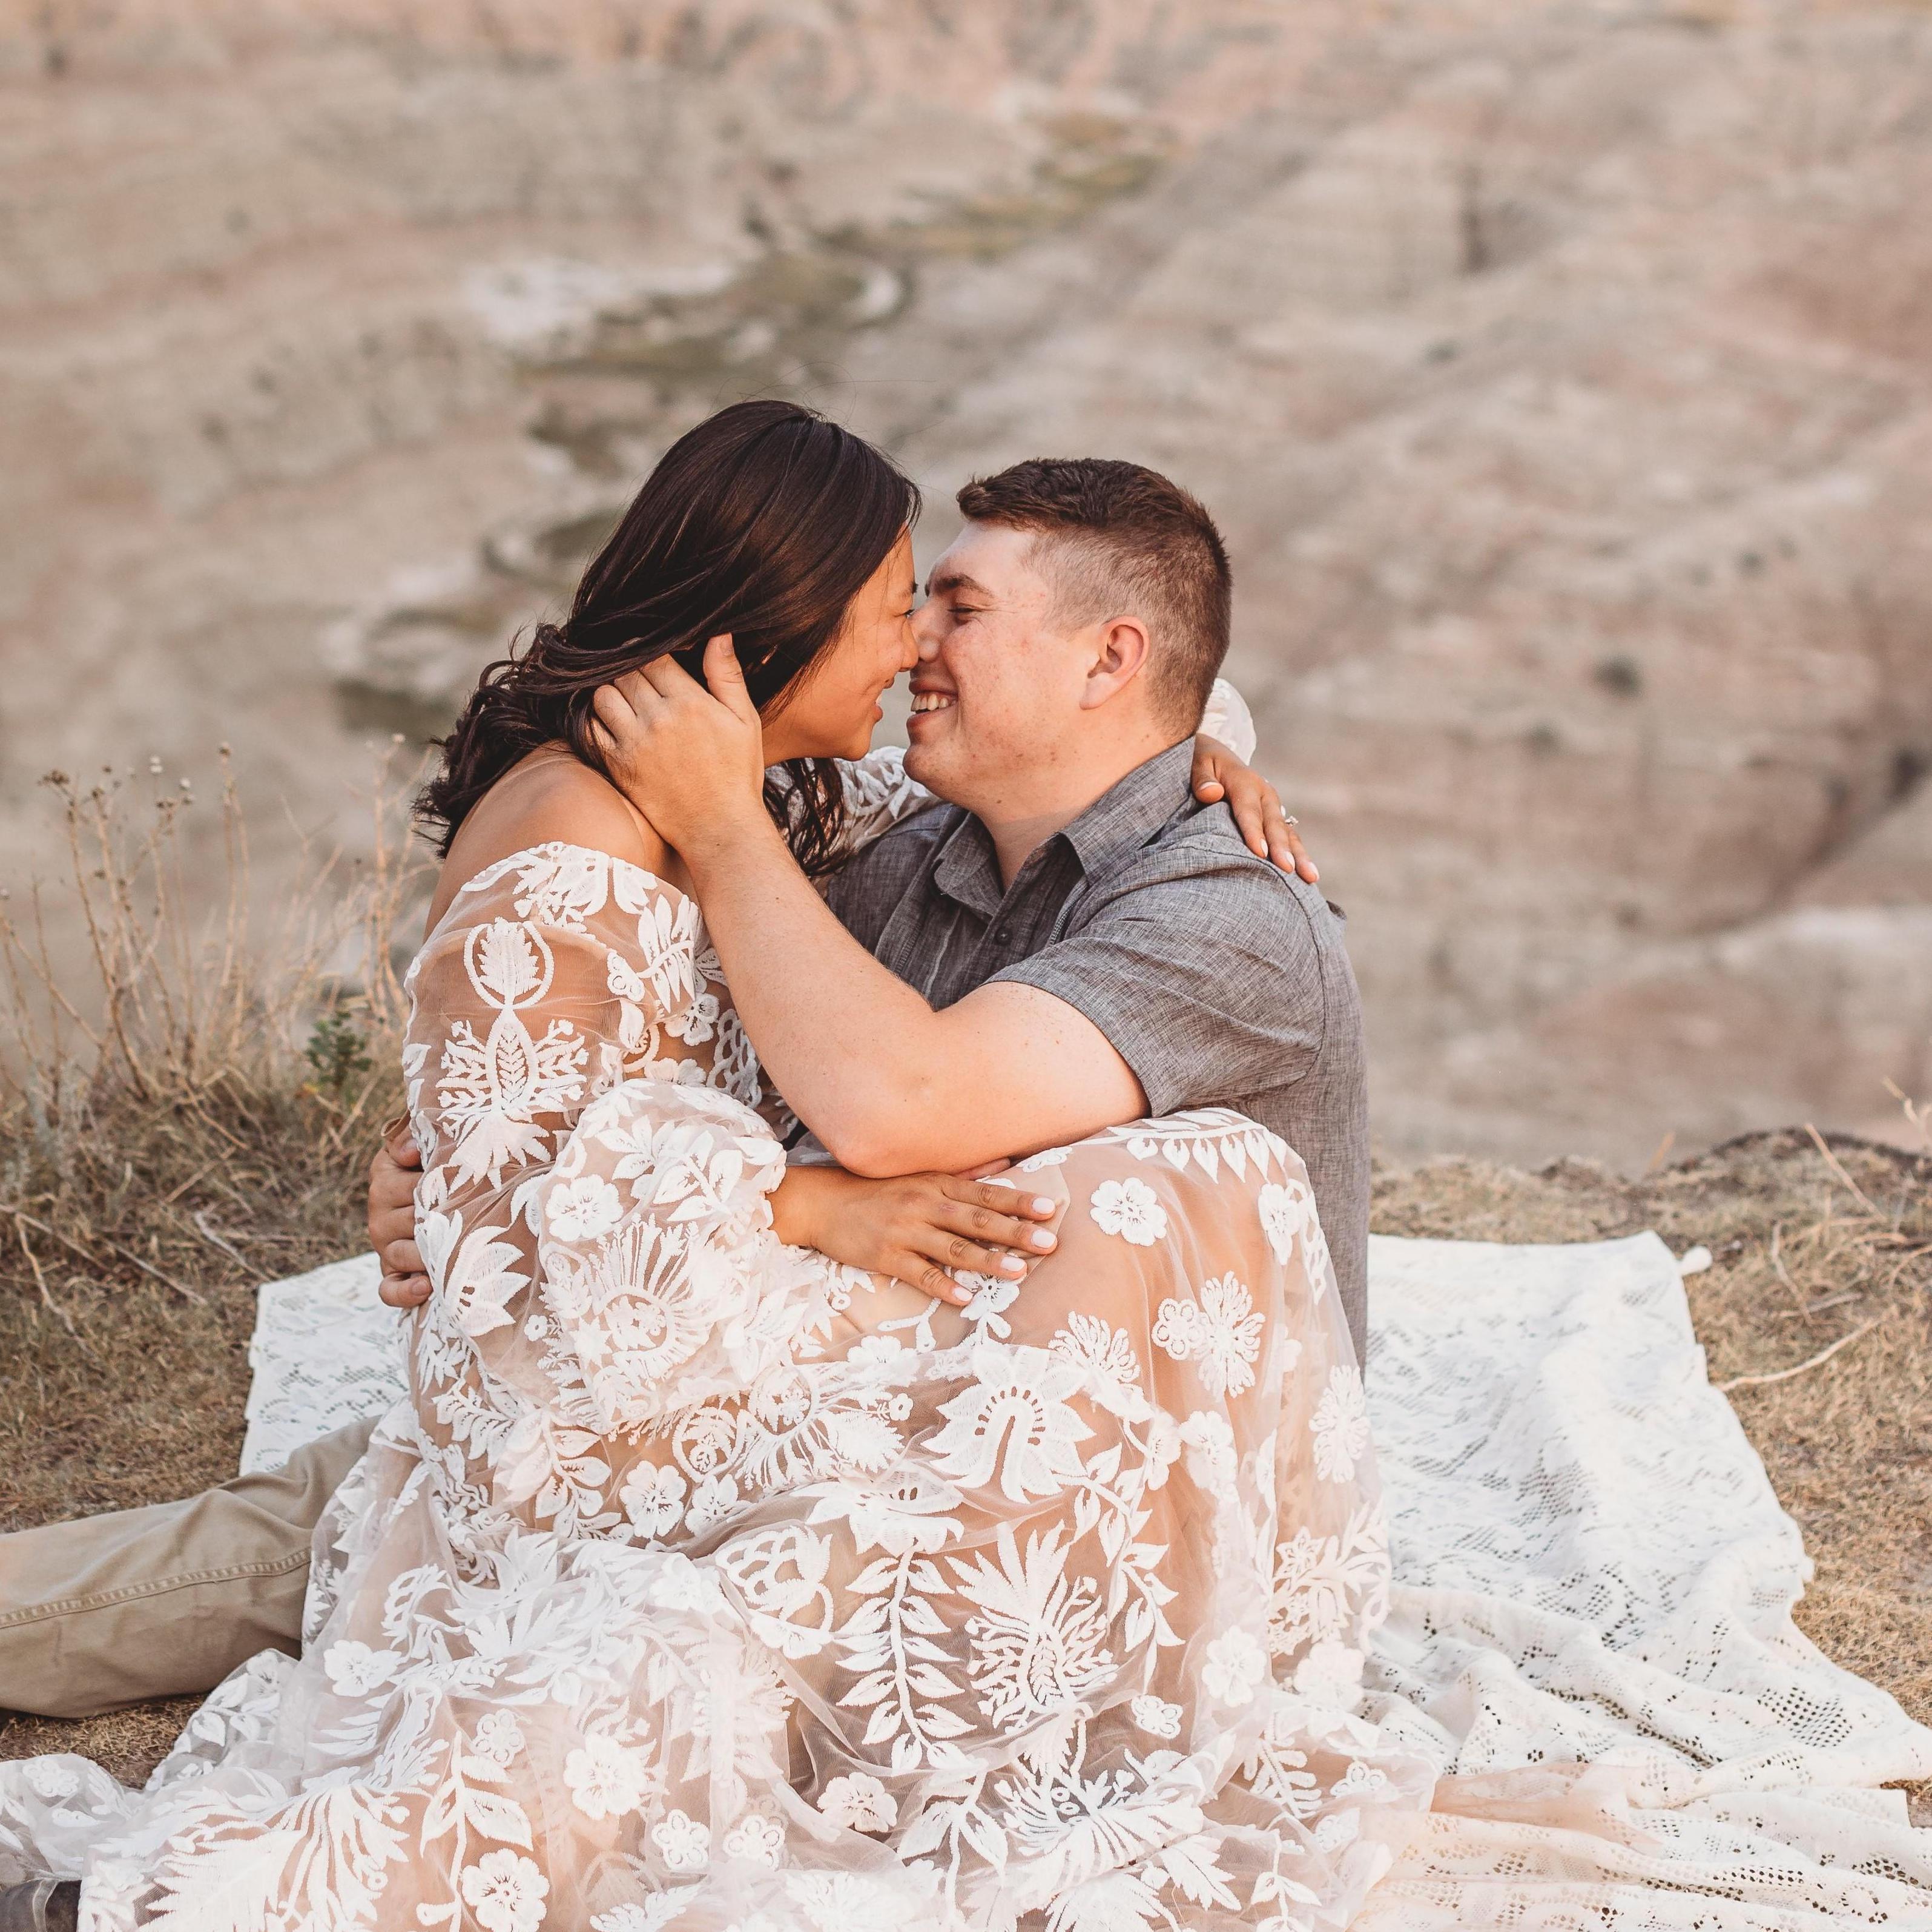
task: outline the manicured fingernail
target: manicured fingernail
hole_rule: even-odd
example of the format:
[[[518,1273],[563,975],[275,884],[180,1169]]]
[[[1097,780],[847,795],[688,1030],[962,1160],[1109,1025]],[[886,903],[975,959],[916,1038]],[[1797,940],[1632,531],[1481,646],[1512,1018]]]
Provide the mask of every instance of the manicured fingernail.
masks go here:
[[[1048,1231],[1035,1231],[1028,1236],[1029,1244],[1036,1250],[1043,1251],[1050,1250],[1056,1245],[1056,1237]]]
[[[1000,1258],[998,1266],[1003,1273],[1011,1274],[1024,1272],[1024,1263],[1020,1258],[1010,1256]]]
[[[1031,1207],[1035,1213],[1048,1214],[1053,1211],[1054,1204],[1050,1198],[1045,1197],[1034,1197]]]

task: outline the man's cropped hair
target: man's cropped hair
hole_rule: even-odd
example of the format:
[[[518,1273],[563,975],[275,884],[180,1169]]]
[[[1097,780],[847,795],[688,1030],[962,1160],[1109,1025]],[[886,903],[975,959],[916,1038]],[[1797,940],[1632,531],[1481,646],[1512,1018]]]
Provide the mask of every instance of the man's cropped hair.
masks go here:
[[[1136,616],[1148,626],[1151,648],[1148,672],[1155,700],[1182,730],[1195,729],[1229,645],[1232,579],[1223,540],[1204,506],[1192,495],[1156,471],[1129,461],[1082,458],[1030,460],[967,484],[958,494],[958,506],[968,518],[1036,533],[1038,566],[1055,587],[1055,620],[1073,627],[1112,616]]]

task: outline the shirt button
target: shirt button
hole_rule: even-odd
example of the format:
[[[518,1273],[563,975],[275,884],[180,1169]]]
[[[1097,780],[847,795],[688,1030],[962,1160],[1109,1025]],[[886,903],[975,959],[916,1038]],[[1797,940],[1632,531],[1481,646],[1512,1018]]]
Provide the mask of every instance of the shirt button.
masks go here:
[[[992,937],[995,944],[1003,945],[1007,942],[1010,936],[1009,928],[1003,925],[994,927]]]

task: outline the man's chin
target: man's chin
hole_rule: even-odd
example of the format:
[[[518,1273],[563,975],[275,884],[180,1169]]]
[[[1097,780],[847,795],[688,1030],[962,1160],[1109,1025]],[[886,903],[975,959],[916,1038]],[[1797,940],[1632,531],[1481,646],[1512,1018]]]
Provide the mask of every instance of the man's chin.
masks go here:
[[[906,775],[937,797],[947,802],[964,805],[970,810],[976,788],[973,782],[974,770],[970,762],[958,756],[958,746],[915,744],[909,747],[904,761]]]

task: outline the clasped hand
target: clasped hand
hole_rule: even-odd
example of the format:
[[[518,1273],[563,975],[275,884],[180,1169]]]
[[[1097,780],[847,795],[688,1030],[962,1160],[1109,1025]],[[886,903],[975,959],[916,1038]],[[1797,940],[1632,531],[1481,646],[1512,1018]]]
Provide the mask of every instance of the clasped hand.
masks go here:
[[[934,1172],[872,1180],[828,1166],[792,1167],[771,1196],[774,1229],[788,1244],[815,1248],[841,1263],[896,1279],[956,1306],[969,1301],[974,1289],[958,1277],[976,1276],[1016,1282],[1058,1246],[1056,1235],[1041,1224],[1053,1218],[1054,1202],[990,1179],[1008,1165],[1000,1162],[960,1176]],[[368,1232],[383,1270],[380,1296],[390,1306],[412,1309],[427,1300],[431,1288],[415,1238],[414,1191],[419,1178],[420,1155],[404,1124],[393,1130],[370,1164]]]

